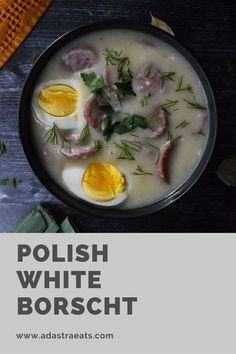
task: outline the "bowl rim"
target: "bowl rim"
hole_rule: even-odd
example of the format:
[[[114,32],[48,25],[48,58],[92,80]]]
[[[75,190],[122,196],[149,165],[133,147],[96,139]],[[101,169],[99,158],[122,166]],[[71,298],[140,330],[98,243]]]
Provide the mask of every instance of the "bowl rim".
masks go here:
[[[162,30],[147,24],[141,24],[136,21],[132,21],[126,22],[119,19],[114,21],[103,21],[81,26],[67,32],[54,41],[43,51],[34,64],[26,79],[23,87],[18,110],[19,122],[19,134],[25,155],[34,173],[47,190],[64,203],[77,210],[84,213],[99,217],[120,218],[132,218],[151,214],[160,210],[168,206],[185,194],[197,181],[205,169],[208,163],[214,148],[217,132],[217,113],[215,100],[211,86],[203,70],[198,62],[190,52],[171,35]],[[28,123],[27,119],[30,114],[30,104],[34,83],[40,75],[42,69],[49,58],[65,45],[77,38],[89,33],[109,29],[133,30],[150,34],[162,40],[173,47],[182,54],[194,69],[203,87],[206,98],[208,102],[209,112],[209,132],[208,137],[202,157],[191,174],[182,184],[159,201],[152,204],[135,208],[122,209],[110,208],[96,205],[75,197],[61,187],[47,172],[40,161],[35,150],[33,142],[28,131]]]

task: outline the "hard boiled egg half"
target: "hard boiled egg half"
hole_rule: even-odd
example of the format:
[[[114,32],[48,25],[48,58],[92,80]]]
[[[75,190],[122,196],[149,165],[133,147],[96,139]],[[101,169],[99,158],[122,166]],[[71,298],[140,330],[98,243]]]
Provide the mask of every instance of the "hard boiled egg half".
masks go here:
[[[52,127],[54,122],[59,129],[69,129],[80,128],[84,125],[85,121],[83,117],[83,103],[89,94],[88,88],[83,83],[81,77],[77,77],[69,80],[57,80],[45,82],[37,86],[33,94],[32,107],[34,116],[37,121],[47,126]]]
[[[128,194],[127,191],[126,181],[124,175],[115,165],[104,162],[94,162],[89,164],[85,167],[73,164],[67,164],[62,172],[62,179],[67,188],[75,195],[91,203],[104,206],[114,206],[120,204],[126,199]]]

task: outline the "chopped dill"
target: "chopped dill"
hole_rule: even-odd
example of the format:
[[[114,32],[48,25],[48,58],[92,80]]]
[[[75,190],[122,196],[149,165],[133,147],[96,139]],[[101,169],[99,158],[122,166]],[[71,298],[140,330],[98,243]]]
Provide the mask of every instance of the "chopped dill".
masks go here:
[[[123,140],[121,139],[119,144],[115,142],[112,143],[120,149],[120,155],[116,158],[118,159],[131,160],[135,160],[135,159],[131,151],[140,152],[141,150],[141,145],[139,142],[133,141]]]
[[[205,134],[203,130],[204,129],[200,129],[197,133],[201,135],[205,136]]]
[[[142,167],[139,165],[137,165],[137,167],[135,171],[130,174],[133,175],[138,176],[145,175],[152,175],[152,173],[144,171]]]
[[[44,135],[43,137],[45,140],[45,144],[50,143],[54,145],[59,145],[60,140],[61,142],[61,148],[63,148],[65,144],[68,146],[68,143],[62,134],[59,129],[54,122],[52,128],[48,129]]]
[[[181,91],[190,92],[192,95],[193,93],[192,86],[189,84],[188,84],[185,86],[183,86],[183,77],[181,74],[181,76],[178,80],[178,85],[176,89],[176,92],[183,92]]]
[[[150,147],[155,149],[159,151],[160,149],[160,148],[150,143],[147,144],[150,146]]]
[[[183,100],[188,103],[189,107],[188,105],[187,108],[196,109],[202,110],[206,110],[206,107],[203,106],[197,102],[192,102],[185,99]]]
[[[184,120],[178,124],[175,128],[183,128],[189,125],[190,123],[191,125],[191,122]]]
[[[125,75],[124,73],[124,69],[127,68],[130,62],[128,57],[124,56],[122,51],[119,52],[113,49],[110,49],[106,48],[104,52],[105,61],[107,65],[109,64],[113,65],[117,65],[118,79],[119,81]]]
[[[168,100],[159,106],[169,115],[171,115],[170,111],[168,110],[171,108],[175,106],[178,102],[178,100],[169,100],[168,98]]]
[[[140,103],[142,107],[146,106],[148,102],[148,98],[150,97],[150,93],[145,93],[141,100],[138,102]]]
[[[165,80],[169,80],[174,81],[173,77],[175,74],[175,72],[160,72],[159,70],[159,75],[160,73],[159,77],[161,81],[161,88],[163,88],[164,82]]]
[[[88,122],[87,122],[82,130],[79,138],[77,142],[75,143],[78,144],[84,145],[88,144],[88,143],[90,139],[91,135],[89,127]]]

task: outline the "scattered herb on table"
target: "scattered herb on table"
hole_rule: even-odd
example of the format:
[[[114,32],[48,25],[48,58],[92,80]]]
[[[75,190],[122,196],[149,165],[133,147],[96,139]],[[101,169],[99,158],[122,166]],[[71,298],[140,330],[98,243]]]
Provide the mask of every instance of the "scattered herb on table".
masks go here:
[[[175,35],[171,27],[165,22],[152,15],[151,11],[150,13],[151,19],[151,25],[155,27],[159,28],[166,32],[167,32],[172,35],[175,36]]]
[[[2,141],[0,141],[0,156],[1,156],[5,153],[7,152],[6,146],[4,142]]]
[[[148,98],[150,97],[150,93],[145,93],[141,100],[139,102],[143,108],[145,106],[148,104]]]
[[[220,180],[227,185],[232,187],[236,187],[236,156],[234,156],[234,157],[230,159],[226,159],[220,163],[220,164],[216,173]]]
[[[178,124],[175,128],[183,128],[189,125],[190,123],[191,125],[191,122],[184,120]]]
[[[89,15],[89,16],[93,16],[93,12],[89,9],[82,9],[82,11],[83,11]]]
[[[189,101],[186,99],[183,100],[188,103],[188,104],[187,108],[196,109],[202,110],[206,110],[206,107],[203,106],[197,102],[193,102]]]
[[[135,171],[130,174],[133,175],[138,176],[145,175],[154,175],[151,173],[143,170],[143,168],[139,165],[137,165],[137,167]]]
[[[89,73],[82,73],[80,74],[85,84],[86,85],[87,85],[92,93],[96,92],[105,86],[105,83],[103,77],[93,72]]]
[[[189,84],[188,83],[185,87],[183,84],[183,77],[181,74],[181,76],[178,80],[178,85],[176,89],[176,92],[191,92],[189,93],[193,94],[192,86]]]
[[[32,57],[33,62],[37,60],[40,55],[41,52],[38,50],[36,51],[34,51]]]
[[[175,74],[175,72],[160,72],[159,70],[159,77],[161,81],[161,88],[163,88],[164,82],[164,81],[169,80],[174,81],[173,77]]]
[[[4,186],[9,185],[13,188],[15,189],[16,188],[18,184],[22,183],[23,181],[22,179],[14,178],[16,177],[12,177],[10,178],[2,178],[0,181],[0,185]]]
[[[77,142],[76,143],[76,144],[87,145],[90,139],[91,135],[88,122],[87,122],[82,130],[79,138]]]

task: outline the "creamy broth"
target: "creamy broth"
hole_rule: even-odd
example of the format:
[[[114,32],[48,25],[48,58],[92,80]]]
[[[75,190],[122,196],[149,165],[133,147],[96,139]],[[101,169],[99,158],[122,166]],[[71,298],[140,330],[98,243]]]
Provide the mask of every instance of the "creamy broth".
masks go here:
[[[105,162],[116,166],[121,171],[125,178],[127,198],[115,208],[132,208],[151,204],[163,198],[181,185],[193,172],[200,160],[204,150],[208,134],[208,109],[197,109],[191,106],[186,100],[192,103],[197,103],[202,107],[207,108],[207,104],[204,91],[194,70],[182,55],[169,45],[153,36],[139,32],[128,30],[107,30],[85,35],[63,47],[48,63],[44,69],[36,85],[32,103],[33,112],[32,123],[34,138],[40,156],[46,169],[56,182],[64,189],[75,196],[83,198],[80,194],[75,195],[76,186],[72,188],[64,183],[62,170],[78,166],[83,172],[91,162]],[[108,141],[105,140],[100,130],[89,127],[92,141],[96,139],[103,142],[103,146],[100,150],[84,159],[71,160],[60,153],[60,147],[55,144],[49,143],[45,144],[45,134],[52,125],[53,119],[63,135],[69,129],[80,134],[86,123],[86,118],[84,112],[86,101],[91,93],[81,78],[81,72],[103,75],[105,66],[104,53],[107,48],[114,50],[129,58],[129,68],[133,74],[132,87],[136,96],[130,95],[122,97],[121,105],[119,101],[109,103],[119,111],[112,115],[112,121],[122,121],[127,113],[131,115],[135,114],[149,119],[153,112],[154,108],[161,106],[168,118],[168,126],[163,134],[154,138],[149,138],[144,129],[139,127],[122,135],[113,133]],[[78,93],[77,111],[66,118],[52,118],[41,109],[37,102],[37,98],[42,87],[61,83],[73,87]],[[144,99],[145,91],[139,91],[137,84],[137,77],[141,67],[151,63],[157,67],[159,80],[162,73],[175,73],[171,77],[160,82],[160,87],[150,94]],[[96,61],[92,67],[76,72],[68,70],[61,58],[76,48],[92,48],[96,53]],[[175,141],[167,159],[168,181],[161,177],[157,172],[156,164],[160,155],[160,150],[171,138]],[[133,160],[119,159],[120,149],[115,143],[120,144],[122,139],[138,144],[138,149],[130,150]],[[136,166],[141,166],[143,171],[152,174],[132,174],[138,171]],[[112,76],[117,69],[116,65],[110,65]],[[81,185],[78,174],[77,183]],[[178,87],[183,90],[175,91]],[[167,106],[171,101],[172,105]]]

